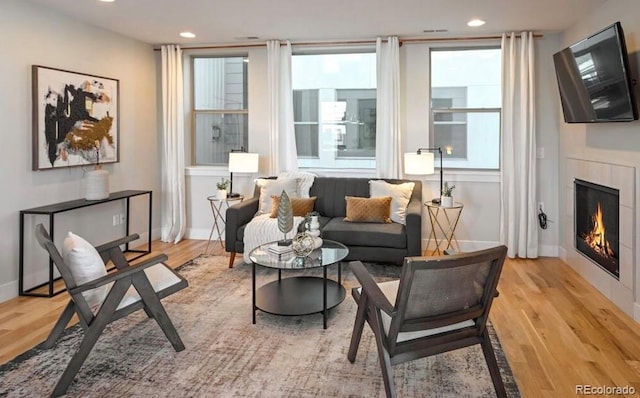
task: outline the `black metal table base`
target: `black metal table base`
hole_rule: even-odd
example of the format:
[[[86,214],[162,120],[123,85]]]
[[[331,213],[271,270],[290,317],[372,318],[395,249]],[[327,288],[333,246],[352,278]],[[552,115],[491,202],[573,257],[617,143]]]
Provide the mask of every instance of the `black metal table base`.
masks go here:
[[[256,289],[255,264],[253,264],[253,324],[256,324],[256,311],[258,310],[275,315],[292,316],[306,315],[318,313],[323,313],[323,328],[327,329],[327,320],[328,310],[337,306],[346,298],[346,290],[340,283],[326,277],[326,266],[323,277],[299,276],[284,278],[279,278]]]

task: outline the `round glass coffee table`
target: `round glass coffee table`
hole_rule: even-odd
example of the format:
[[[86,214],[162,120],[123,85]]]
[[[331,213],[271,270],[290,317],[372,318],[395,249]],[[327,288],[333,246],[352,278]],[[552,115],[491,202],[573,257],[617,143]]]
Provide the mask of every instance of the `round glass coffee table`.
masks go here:
[[[341,282],[341,261],[346,258],[349,252],[348,248],[341,243],[329,240],[323,240],[323,246],[313,251],[306,257],[297,257],[291,252],[279,254],[273,253],[270,249],[277,248],[277,242],[272,242],[259,246],[250,252],[249,257],[252,262],[252,274],[253,324],[256,323],[256,310],[276,315],[293,316],[323,313],[323,327],[327,329],[327,316],[328,310],[340,304],[344,299],[346,294]],[[278,279],[268,283],[256,289],[256,265],[278,270]],[[302,270],[323,267],[323,277],[307,276],[296,276],[285,278],[281,275],[283,270]],[[338,262],[338,281],[327,278],[327,267]]]

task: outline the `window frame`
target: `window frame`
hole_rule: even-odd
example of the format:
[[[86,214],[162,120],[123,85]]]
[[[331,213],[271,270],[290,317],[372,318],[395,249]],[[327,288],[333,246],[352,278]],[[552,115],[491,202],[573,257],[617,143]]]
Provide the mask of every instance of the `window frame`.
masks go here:
[[[248,66],[248,53],[239,53],[233,54],[225,53],[223,54],[194,54],[189,57],[190,83],[190,125],[191,149],[190,164],[194,167],[224,167],[228,165],[228,161],[225,163],[197,163],[196,154],[197,140],[196,121],[198,115],[247,115],[247,124],[249,116],[249,95],[248,91],[249,87],[248,80],[249,75]],[[196,109],[196,87],[195,64],[197,59],[213,59],[235,58],[243,58],[243,97],[244,109]],[[247,134],[247,140],[245,150],[249,145],[249,134]]]
[[[443,125],[448,124],[456,124],[455,120],[454,122],[445,121],[435,121],[437,113],[445,114],[468,113],[497,113],[499,120],[501,120],[502,114],[502,106],[498,107],[471,107],[467,108],[461,107],[433,107],[433,85],[432,81],[433,63],[432,55],[434,52],[453,51],[486,50],[502,50],[499,43],[494,45],[486,45],[474,46],[470,45],[458,46],[446,46],[428,47],[429,54],[428,58],[429,62],[429,113],[429,142],[435,147],[435,126],[439,124]],[[463,158],[443,159],[443,169],[447,169],[453,171],[485,171],[492,172],[501,170],[501,160],[500,151],[498,147],[498,163],[495,168],[485,167],[458,167],[447,165],[447,162],[454,162]],[[500,147],[502,140],[502,127],[500,123],[498,126],[498,144]],[[468,126],[468,120],[463,123]],[[462,122],[458,122],[457,124],[463,124]],[[443,152],[446,149],[442,148]]]
[[[371,157],[342,157],[336,156],[330,165],[327,163],[321,163],[321,157],[316,158],[311,156],[298,156],[299,167],[302,169],[325,170],[330,173],[348,170],[354,170],[360,172],[371,172],[376,170],[376,158],[375,154]],[[325,47],[309,48],[301,47],[293,50],[292,57],[298,56],[311,55],[369,54],[376,55],[376,50],[375,45],[360,45],[356,46]],[[294,125],[318,125],[318,137],[322,134],[323,126],[338,125],[346,126],[345,122],[337,122],[333,123],[328,121],[323,122],[319,113],[317,122],[294,122]],[[343,166],[339,164],[344,162],[353,163],[358,163],[357,165],[349,164]],[[318,98],[318,103],[319,109],[322,101]],[[376,83],[375,91],[377,99],[377,81]],[[319,138],[318,147],[321,148],[321,143]],[[335,88],[336,92],[344,88]],[[292,84],[292,91],[296,90]],[[296,89],[299,90],[310,90],[312,89]],[[318,88],[314,88],[313,90],[319,90]]]

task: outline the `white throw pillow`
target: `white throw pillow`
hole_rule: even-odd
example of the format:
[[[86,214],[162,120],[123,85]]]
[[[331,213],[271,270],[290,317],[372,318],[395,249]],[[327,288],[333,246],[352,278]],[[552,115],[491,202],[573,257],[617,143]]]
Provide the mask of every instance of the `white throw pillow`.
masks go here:
[[[409,203],[415,183],[414,182],[410,182],[398,184],[392,184],[382,180],[370,180],[370,197],[385,197],[389,196],[392,198],[391,202],[390,217],[393,222],[400,223],[406,226],[406,209]]]
[[[316,176],[317,175],[307,172],[301,172],[282,172],[277,176],[277,180],[288,179],[292,178],[297,180],[297,188],[298,194],[300,198],[310,198],[309,192],[312,185]]]
[[[259,207],[256,215],[266,214],[270,214],[272,209],[272,201],[271,196],[273,195],[280,196],[283,190],[286,191],[289,197],[299,197],[297,189],[297,181],[294,179],[281,179],[277,180],[269,179],[257,179],[256,183],[260,188]]]
[[[69,266],[70,271],[78,285],[97,279],[108,274],[105,265],[96,249],[88,242],[79,236],[69,232],[63,243],[62,254],[64,261]],[[106,285],[82,293],[90,307],[95,311],[98,309],[106,297],[109,287]]]

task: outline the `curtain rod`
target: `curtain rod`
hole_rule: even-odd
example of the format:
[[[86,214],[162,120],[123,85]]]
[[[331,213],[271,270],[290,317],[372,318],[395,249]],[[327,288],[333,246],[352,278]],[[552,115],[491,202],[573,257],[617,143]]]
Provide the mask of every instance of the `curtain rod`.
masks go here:
[[[412,39],[408,38],[398,40],[400,45],[404,44],[432,42],[453,41],[489,40],[499,40],[503,36],[493,35],[491,36],[477,36],[455,37],[425,38],[416,38]],[[339,45],[356,45],[375,44],[376,40],[370,39],[365,40],[349,40],[327,41],[291,42],[291,46],[316,46]],[[265,47],[267,43],[256,43],[254,44],[226,44],[202,46],[184,47],[180,47],[183,50],[225,49],[234,48],[248,48]],[[534,34],[533,38],[540,38],[545,37],[541,34]],[[154,51],[160,51],[160,48],[154,48]],[[518,35],[516,38],[520,38]]]

